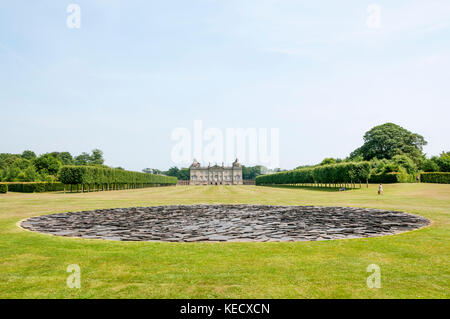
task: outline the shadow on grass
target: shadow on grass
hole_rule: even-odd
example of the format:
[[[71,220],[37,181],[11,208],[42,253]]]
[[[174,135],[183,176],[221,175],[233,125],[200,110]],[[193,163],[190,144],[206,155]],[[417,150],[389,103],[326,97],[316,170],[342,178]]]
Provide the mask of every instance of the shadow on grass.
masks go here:
[[[339,187],[317,187],[309,186],[291,185],[258,185],[263,187],[280,188],[299,189],[311,190],[315,191],[330,192],[339,192]],[[356,190],[360,189],[359,188],[360,187],[355,188],[346,188],[345,191]]]

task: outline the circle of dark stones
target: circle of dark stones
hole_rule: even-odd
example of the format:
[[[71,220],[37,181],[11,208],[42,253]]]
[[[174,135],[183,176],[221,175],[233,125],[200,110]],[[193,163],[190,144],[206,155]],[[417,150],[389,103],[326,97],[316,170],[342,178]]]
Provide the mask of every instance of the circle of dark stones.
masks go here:
[[[22,227],[29,230],[61,236],[124,241],[165,241],[169,242],[236,241],[307,241],[370,237],[394,234],[420,228],[429,224],[429,219],[401,212],[361,208],[304,206],[232,205],[175,205],[169,206],[140,207],[107,209],[88,211],[60,213],[29,218],[21,223]]]

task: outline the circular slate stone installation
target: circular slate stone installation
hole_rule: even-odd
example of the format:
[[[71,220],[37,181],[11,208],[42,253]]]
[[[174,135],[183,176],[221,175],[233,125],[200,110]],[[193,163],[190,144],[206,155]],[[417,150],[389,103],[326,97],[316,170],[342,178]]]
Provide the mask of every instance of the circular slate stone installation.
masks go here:
[[[394,234],[420,228],[429,224],[429,219],[401,212],[374,209],[338,207],[297,206],[233,205],[175,205],[166,206],[122,208],[75,212],[47,215],[30,218],[21,223],[22,227],[29,230],[61,236],[128,241],[165,241],[169,242],[234,241],[307,241],[370,237]]]

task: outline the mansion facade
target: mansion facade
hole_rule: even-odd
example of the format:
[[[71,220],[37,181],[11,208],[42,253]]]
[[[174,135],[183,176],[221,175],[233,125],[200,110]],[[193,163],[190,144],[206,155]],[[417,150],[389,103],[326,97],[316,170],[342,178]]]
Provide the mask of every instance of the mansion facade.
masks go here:
[[[190,167],[190,185],[243,185],[242,170],[242,166],[236,158],[231,167],[225,167],[222,163],[222,166],[216,165],[212,166],[202,167],[198,161],[194,160]]]

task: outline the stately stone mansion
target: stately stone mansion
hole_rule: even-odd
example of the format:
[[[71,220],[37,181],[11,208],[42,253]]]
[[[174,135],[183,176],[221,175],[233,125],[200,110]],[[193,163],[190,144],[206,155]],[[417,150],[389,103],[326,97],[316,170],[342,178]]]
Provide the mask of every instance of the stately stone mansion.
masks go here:
[[[243,185],[242,170],[242,166],[236,158],[231,167],[225,167],[222,163],[222,166],[216,165],[212,166],[202,167],[198,161],[194,159],[194,160],[190,167],[190,185]]]

